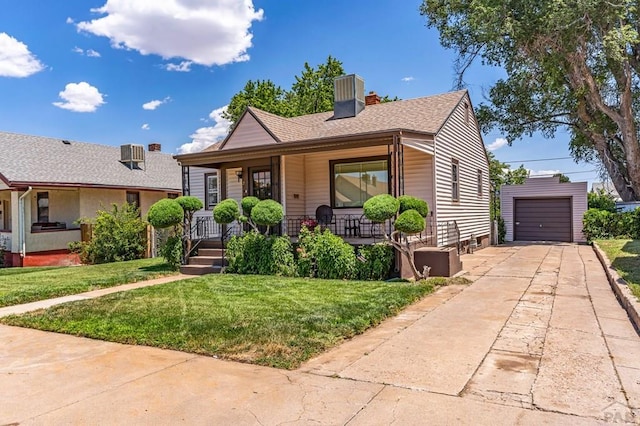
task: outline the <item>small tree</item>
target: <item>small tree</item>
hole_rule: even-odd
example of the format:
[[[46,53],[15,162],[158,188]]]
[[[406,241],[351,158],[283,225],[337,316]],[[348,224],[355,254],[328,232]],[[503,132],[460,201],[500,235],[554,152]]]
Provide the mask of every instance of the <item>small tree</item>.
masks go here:
[[[148,221],[157,229],[172,228],[171,234],[161,248],[162,255],[170,266],[175,269],[179,267],[182,257],[182,244],[181,231],[180,227],[184,219],[184,211],[180,204],[174,199],[161,199],[150,207],[148,214]]]
[[[420,273],[415,266],[414,255],[414,248],[409,239],[410,236],[420,233],[425,229],[426,225],[425,217],[428,215],[428,204],[423,200],[409,196],[402,196],[397,199],[390,195],[386,194],[382,194],[373,197],[365,202],[363,208],[365,217],[373,222],[381,223],[391,219],[399,213],[394,223],[394,230],[390,235],[385,232],[385,240],[389,243],[405,256],[411,266],[414,277],[417,281],[427,277],[428,275],[428,269]]]
[[[238,204],[234,199],[225,199],[216,205],[213,210],[213,215],[215,222],[220,224],[225,225],[229,224],[238,219],[239,219],[240,215]]]
[[[184,233],[186,246],[186,251],[187,257],[190,253],[192,244],[191,239],[191,230],[194,213],[199,210],[203,208],[203,203],[199,198],[192,196],[180,196],[174,200],[182,207],[184,214],[184,221],[186,229]]]

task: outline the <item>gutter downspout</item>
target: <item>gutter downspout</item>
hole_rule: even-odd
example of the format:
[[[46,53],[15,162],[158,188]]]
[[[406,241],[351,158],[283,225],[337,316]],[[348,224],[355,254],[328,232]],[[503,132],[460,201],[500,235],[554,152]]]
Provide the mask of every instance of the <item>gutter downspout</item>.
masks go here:
[[[31,192],[33,188],[29,186],[27,191],[19,197],[19,203],[18,201],[19,209],[19,213],[18,217],[19,223],[19,240],[20,254],[21,258],[24,258],[26,254],[26,249],[25,222],[25,217],[24,200]]]

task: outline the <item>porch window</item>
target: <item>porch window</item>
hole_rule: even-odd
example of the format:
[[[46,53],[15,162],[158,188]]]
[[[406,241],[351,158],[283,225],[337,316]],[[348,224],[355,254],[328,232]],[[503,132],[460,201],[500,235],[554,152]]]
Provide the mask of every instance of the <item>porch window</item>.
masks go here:
[[[271,170],[252,170],[252,195],[256,197],[261,200],[272,199]]]
[[[133,192],[127,191],[126,194],[126,202],[133,205],[137,208],[140,208],[140,193],[138,192]]]
[[[205,186],[206,190],[205,195],[205,202],[207,210],[212,210],[218,202],[218,178],[217,173],[211,173],[209,174],[205,174]]]
[[[48,192],[37,192],[37,219],[38,223],[49,223],[49,199]]]
[[[452,182],[452,201],[459,201],[459,161],[453,158],[451,168],[452,178],[451,176]]]
[[[382,157],[374,157],[356,160],[357,159],[331,161],[330,165],[332,177],[331,184],[331,199],[332,207],[337,208],[345,208],[362,207],[364,202],[376,195],[389,193],[388,156]]]
[[[477,174],[477,190],[478,196],[482,196],[483,194],[483,177],[482,170],[480,169],[478,169]]]

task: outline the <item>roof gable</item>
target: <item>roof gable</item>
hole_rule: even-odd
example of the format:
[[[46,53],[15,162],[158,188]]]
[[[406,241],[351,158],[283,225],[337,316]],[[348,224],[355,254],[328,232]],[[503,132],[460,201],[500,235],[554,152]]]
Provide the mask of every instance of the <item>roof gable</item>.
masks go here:
[[[260,146],[278,143],[278,140],[268,131],[266,126],[260,121],[254,113],[251,108],[248,108],[238,121],[233,130],[217,150],[224,150]]]
[[[91,186],[99,186],[180,191],[182,186],[181,181],[181,168],[171,155],[159,152],[145,152],[145,162],[140,169],[130,169],[119,161],[121,153],[120,147],[102,145],[73,141],[62,141],[58,139],[0,132],[0,170],[0,174],[11,185],[37,184]]]

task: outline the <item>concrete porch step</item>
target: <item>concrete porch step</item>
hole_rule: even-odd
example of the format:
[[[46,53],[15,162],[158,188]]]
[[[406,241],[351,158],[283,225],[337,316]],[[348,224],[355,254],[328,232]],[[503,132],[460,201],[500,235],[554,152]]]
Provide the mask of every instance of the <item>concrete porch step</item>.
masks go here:
[[[198,247],[198,256],[211,257],[222,257],[223,253],[223,250],[219,248],[204,248]]]
[[[191,265],[219,266],[224,264],[224,259],[219,256],[202,256],[198,256],[190,257],[188,264]]]
[[[222,268],[221,266],[217,266],[197,265],[192,264],[188,265],[184,265],[180,267],[180,273],[187,275],[202,275],[216,273],[220,273]]]

